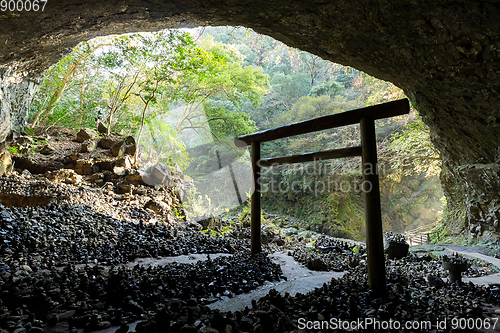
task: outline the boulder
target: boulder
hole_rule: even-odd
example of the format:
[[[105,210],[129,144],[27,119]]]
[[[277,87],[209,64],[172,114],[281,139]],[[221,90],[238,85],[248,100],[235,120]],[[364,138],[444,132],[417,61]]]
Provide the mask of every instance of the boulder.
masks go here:
[[[94,151],[97,148],[98,142],[94,140],[89,140],[84,142],[83,142],[81,147],[80,152],[85,153]]]
[[[51,313],[46,317],[45,321],[48,325],[52,327],[57,325],[56,324],[59,322],[59,317],[57,313]]]
[[[60,160],[56,159],[42,160],[44,159],[36,159],[31,156],[21,155],[16,155],[12,157],[15,163],[15,167],[19,169],[25,169],[29,170],[32,174],[43,174],[48,171],[52,171],[61,169],[65,167],[65,166]]]
[[[132,185],[123,183],[124,182],[119,182],[121,183],[116,184],[115,192],[118,194],[122,194],[131,193],[132,191]]]
[[[133,170],[133,168],[131,171],[130,169],[128,173],[125,177],[124,182],[127,184],[131,184],[136,186],[145,184],[143,180],[142,176],[137,170]]]
[[[83,143],[83,142],[92,139],[96,139],[94,138],[98,137],[98,133],[95,130],[87,128],[84,128],[79,131],[75,140],[76,142]]]
[[[124,141],[119,141],[121,142],[117,142],[112,146],[110,151],[111,151],[112,156],[116,157],[120,157],[124,155],[125,153],[126,146]]]
[[[75,172],[81,175],[90,175],[92,174],[100,171],[98,166],[93,164],[93,162],[88,160],[80,159],[75,162]]]
[[[70,310],[63,313],[59,314],[59,320],[62,321],[63,321],[71,319],[75,315],[76,311],[74,310]]]
[[[69,169],[62,169],[54,171],[49,171],[44,174],[45,177],[51,181],[56,182],[61,182],[69,184],[77,184],[81,182],[82,180],[82,176],[78,174],[73,170]]]
[[[390,259],[400,259],[408,255],[409,246],[405,239],[403,235],[393,232],[386,232],[384,238],[384,252],[388,257]]]
[[[107,130],[108,130],[106,126],[101,122],[99,122],[97,129],[99,133],[106,135],[107,134]]]
[[[309,260],[307,263],[307,268],[311,270],[318,271],[328,271],[328,266],[322,259],[318,258],[316,258]]]
[[[112,326],[111,322],[107,321],[101,321],[97,323],[96,328],[97,331],[104,330],[105,330],[111,327]]]
[[[103,185],[104,183],[104,174],[102,173],[95,173],[88,178],[88,182],[93,183],[99,185]]]
[[[169,206],[164,202],[159,200],[151,199],[144,206],[145,209],[149,209],[153,210],[156,214],[161,214],[163,215],[168,213],[171,211]]]
[[[99,146],[105,149],[109,149],[113,147],[115,143],[116,142],[112,139],[108,137],[104,137],[99,140]]]
[[[111,182],[116,183],[116,180],[119,179],[119,176],[118,176],[111,171],[107,170],[105,170],[102,172],[104,176],[104,181],[107,182]]]
[[[0,176],[10,172],[13,168],[11,155],[10,155],[9,151],[5,149],[5,145],[4,144],[0,144]]]
[[[125,153],[127,155],[133,155],[131,156],[135,155],[137,149],[135,143],[134,145],[126,146]]]
[[[408,255],[409,245],[407,244],[397,243],[393,242],[389,242],[388,246],[384,246],[384,253],[387,254],[388,258],[391,259],[400,259],[407,256]]]
[[[147,184],[151,186],[161,185],[170,186],[174,183],[172,178],[171,171],[169,167],[161,163],[153,166],[145,170],[143,177],[143,181]]]
[[[194,218],[195,221],[201,225],[203,229],[212,229],[217,226],[222,224],[222,220],[217,216],[212,216],[209,214],[205,214]]]
[[[126,171],[132,167],[132,160],[129,156],[125,156],[116,160],[113,164],[113,172],[117,175],[121,175],[119,176],[125,175]]]
[[[64,165],[67,165],[72,164],[73,160],[70,160],[72,159],[68,156],[66,156],[61,160]]]
[[[268,245],[269,241],[269,236],[266,234],[262,234],[261,237],[261,241],[262,245]]]
[[[427,277],[428,284],[432,287],[434,287],[438,289],[442,288],[446,286],[446,282],[438,276],[436,275],[429,274]]]
[[[114,166],[113,168],[113,172],[115,175],[122,176],[126,174],[126,170],[128,170],[124,167],[118,166]]]
[[[111,171],[113,168],[114,161],[99,161],[95,164],[98,165],[101,170],[107,170]]]
[[[135,145],[136,143],[135,138],[132,136],[127,136],[124,141],[126,141],[124,142],[128,145]]]
[[[45,332],[42,328],[38,327],[32,327],[29,331],[29,333],[43,333]]]
[[[51,146],[47,144],[48,145],[44,145],[39,151],[39,153],[46,155],[50,155],[54,153],[55,151],[55,149],[51,147]]]

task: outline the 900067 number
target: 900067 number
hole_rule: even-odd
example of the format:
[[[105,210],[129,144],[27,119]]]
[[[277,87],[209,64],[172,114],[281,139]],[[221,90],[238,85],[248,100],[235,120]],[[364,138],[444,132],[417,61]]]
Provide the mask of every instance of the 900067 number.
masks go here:
[[[10,12],[19,11],[17,12],[26,11],[43,11],[48,1],[49,0],[0,0],[0,10],[5,12],[6,11],[12,11]]]
[[[451,323],[451,328],[454,330],[465,330],[490,329],[494,330],[499,320],[499,318],[460,318],[452,318]]]

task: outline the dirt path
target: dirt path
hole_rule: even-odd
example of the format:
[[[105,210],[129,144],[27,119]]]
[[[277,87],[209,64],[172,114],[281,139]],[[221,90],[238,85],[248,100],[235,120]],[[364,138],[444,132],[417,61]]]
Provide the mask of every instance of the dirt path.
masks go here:
[[[463,278],[464,282],[472,282],[475,284],[500,284],[500,273],[495,273],[497,274],[493,274],[480,277],[472,278]],[[479,253],[470,252],[466,252],[454,250],[452,251],[464,256],[474,257],[490,263],[494,265],[498,268],[500,268],[500,259],[499,259]],[[450,250],[452,249],[447,249]]]
[[[298,292],[304,294],[315,289],[320,287],[329,282],[334,278],[340,278],[346,273],[342,272],[322,272],[310,270],[303,265],[295,261],[292,256],[289,256],[283,253],[276,253],[270,256],[273,261],[281,266],[283,272],[287,279],[286,281],[272,282],[268,282],[249,293],[241,294],[231,298],[224,299],[208,305],[211,309],[218,309],[222,311],[232,311],[243,310],[247,305],[250,309],[252,300],[257,300],[266,295],[273,288],[283,295],[287,292],[294,297]]]
[[[425,244],[421,245],[410,246],[410,250],[416,250],[421,249],[429,251],[439,251],[445,248],[449,253],[455,252],[472,253],[476,253],[486,255],[494,258],[495,252],[493,249],[488,247],[475,245],[476,246],[463,246],[450,244],[434,245],[428,245]]]

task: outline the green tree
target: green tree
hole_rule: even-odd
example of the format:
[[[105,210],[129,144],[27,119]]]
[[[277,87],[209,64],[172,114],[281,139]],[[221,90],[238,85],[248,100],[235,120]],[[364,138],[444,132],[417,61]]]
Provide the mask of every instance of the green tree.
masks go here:
[[[243,65],[241,55],[234,49],[229,48],[221,43],[214,42],[212,38],[206,38],[200,46],[204,51],[207,62],[207,66],[201,71],[195,73],[187,71],[182,73],[178,80],[180,84],[176,88],[177,99],[183,102],[184,107],[178,119],[176,128],[178,132],[190,128],[204,128],[201,122],[204,113],[203,106],[209,106],[211,102],[220,100],[229,101],[237,110],[245,99],[255,106],[259,105],[269,86],[268,76],[263,73],[261,69]],[[223,115],[220,111],[217,117],[228,116],[227,112]]]
[[[196,46],[191,36],[185,32],[183,33],[176,30],[167,30],[140,36],[140,44],[139,51],[145,59],[144,73],[140,79],[138,91],[136,94],[142,102],[141,121],[138,134],[136,140],[138,148],[147,117],[154,117],[155,113],[147,115],[150,105],[158,104],[161,100],[174,101],[182,95],[175,87],[179,85],[180,78],[202,76],[211,71],[213,67],[218,65],[213,56]],[[137,163],[137,151],[134,158]]]
[[[208,124],[209,124],[211,133],[217,141],[223,138],[234,138],[238,136],[251,133],[257,130],[255,123],[251,120],[250,115],[244,112],[232,112],[221,107],[215,107],[210,104],[205,104],[204,109],[206,113]]]
[[[291,123],[310,119],[335,113],[341,110],[339,110],[330,96],[322,95],[324,96],[303,96],[298,99],[296,103],[293,104],[289,111],[281,115],[277,122],[281,125],[285,125]]]
[[[332,97],[333,98],[337,95],[343,93],[345,89],[342,85],[334,81],[323,81],[323,82],[317,85],[312,87],[309,94],[312,96],[323,96],[323,95]]]
[[[114,124],[114,117],[122,108],[126,108],[127,103],[134,93],[139,80],[139,77],[143,72],[148,61],[148,56],[153,50],[151,49],[154,45],[137,44],[142,37],[141,33],[140,34],[124,35],[115,37],[112,47],[98,56],[97,60],[100,71],[104,71],[108,79],[105,84],[100,85],[104,88],[103,95],[108,111],[104,121],[107,125],[107,133],[109,136]]]
[[[85,68],[84,63],[96,50],[110,44],[99,41],[81,42],[71,53],[49,69],[46,74],[42,83],[39,91],[32,106],[34,113],[31,126],[35,127],[39,125],[40,119],[43,116],[49,115],[60,100],[66,90],[75,80],[81,71],[85,72]]]

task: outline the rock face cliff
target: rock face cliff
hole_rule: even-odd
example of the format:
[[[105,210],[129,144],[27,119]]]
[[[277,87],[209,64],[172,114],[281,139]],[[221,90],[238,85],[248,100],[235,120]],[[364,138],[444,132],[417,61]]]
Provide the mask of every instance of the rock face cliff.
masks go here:
[[[0,34],[0,98],[2,102],[0,117],[0,141],[5,134],[9,119],[14,119],[14,127],[22,124],[34,85],[30,82],[78,42],[100,35],[203,25],[243,25],[278,39],[292,46],[311,52],[329,60],[354,67],[403,88],[432,130],[434,142],[441,152],[444,159],[443,183],[450,211],[454,216],[457,230],[462,228],[472,235],[498,235],[500,229],[499,172],[500,114],[498,106],[500,87],[500,3],[479,1],[449,0],[387,0],[362,2],[347,0],[325,1],[197,0],[129,1],[125,0],[105,2],[94,0],[80,1],[48,1],[43,12],[0,12],[2,27]]]

